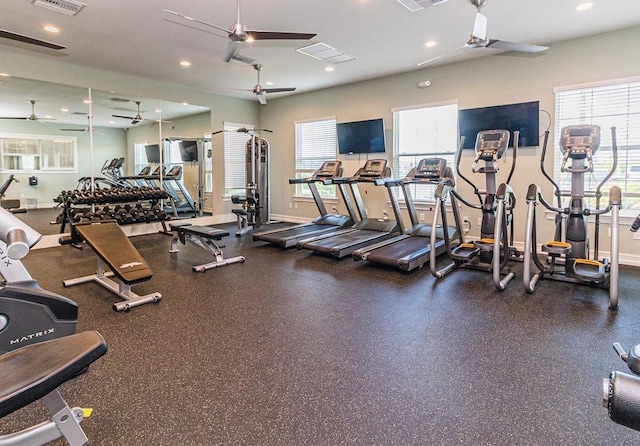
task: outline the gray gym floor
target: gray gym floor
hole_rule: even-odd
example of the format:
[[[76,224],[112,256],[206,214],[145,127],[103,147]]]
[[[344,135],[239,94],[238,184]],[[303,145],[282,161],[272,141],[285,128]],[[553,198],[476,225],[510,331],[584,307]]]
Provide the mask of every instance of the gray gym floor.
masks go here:
[[[91,366],[89,372],[62,386],[63,395],[71,406],[93,407],[94,415],[81,424],[93,445],[445,445],[457,444],[508,445],[603,445],[638,444],[640,434],[610,422],[601,404],[601,381],[613,370],[626,370],[610,345],[617,340],[627,347],[640,342],[640,281],[637,268],[621,267],[619,312],[608,311],[606,291],[556,282],[542,281],[534,295],[524,293],[519,275],[502,294],[495,290],[489,274],[461,269],[437,283],[427,270],[408,272],[294,250],[284,250],[245,238],[225,237],[225,256],[244,255],[247,262],[195,274],[190,267],[210,259],[194,245],[181,246],[179,254],[169,254],[170,237],[159,234],[131,238],[154,272],[154,278],[133,289],[140,294],[158,291],[164,295],[160,304],[146,304],[127,313],[113,313],[110,305],[118,299],[95,283],[64,289],[61,280],[95,272],[95,254],[67,246],[33,251],[23,262],[43,287],[79,302],[79,330],[99,330],[107,340],[110,352]],[[46,416],[39,402],[0,420],[2,434],[43,420]],[[233,234],[234,226],[223,226]]]

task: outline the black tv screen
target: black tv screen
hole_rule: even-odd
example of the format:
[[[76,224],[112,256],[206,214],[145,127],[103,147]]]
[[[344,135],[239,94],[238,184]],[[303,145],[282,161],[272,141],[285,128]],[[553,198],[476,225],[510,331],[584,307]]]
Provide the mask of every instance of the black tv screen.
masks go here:
[[[197,140],[183,140],[178,142],[179,144],[181,159],[184,162],[198,162],[198,149]]]
[[[381,153],[385,152],[385,141],[384,124],[382,118],[368,120],[340,123],[336,125],[337,130],[338,148],[338,152],[342,154]]]
[[[463,149],[474,149],[477,133],[484,130],[509,130],[511,134],[509,147],[513,147],[513,139],[514,131],[519,131],[519,147],[530,147],[539,145],[539,101],[520,103],[463,110],[459,110],[459,124],[460,136],[465,138],[463,145]]]
[[[159,145],[157,144],[150,144],[145,147],[146,152],[147,162],[152,163],[159,163],[161,162],[160,157],[160,152]]]

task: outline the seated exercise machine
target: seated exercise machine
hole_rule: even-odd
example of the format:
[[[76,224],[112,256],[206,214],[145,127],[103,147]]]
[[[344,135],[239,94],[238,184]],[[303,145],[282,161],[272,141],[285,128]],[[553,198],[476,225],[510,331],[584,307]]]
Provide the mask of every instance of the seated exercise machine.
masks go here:
[[[80,223],[73,225],[73,230],[88,244],[98,257],[96,274],[63,281],[63,286],[68,287],[94,281],[124,300],[112,305],[114,311],[128,311],[134,307],[152,302],[156,303],[160,301],[162,297],[161,293],[156,292],[141,296],[131,290],[132,286],[151,279],[153,274],[149,266],[116,222],[112,220],[93,223]],[[109,278],[115,276],[117,282]],[[110,271],[106,271],[104,266],[109,267]]]
[[[213,256],[215,260],[212,262],[192,267],[192,272],[203,272],[215,268],[245,261],[244,256],[238,256],[225,260],[222,249],[224,246],[217,245],[216,241],[220,241],[224,237],[230,235],[228,231],[223,230],[206,226],[198,226],[180,222],[181,223],[171,223],[170,228],[174,235],[172,240],[170,253],[175,253],[179,252],[178,245],[178,240],[184,245],[188,241],[204,250]]]
[[[356,218],[352,204],[344,183],[336,185],[350,215],[328,214],[316,185],[317,183],[326,184],[332,184],[332,180],[342,177],[342,167],[340,161],[333,160],[324,162],[311,176],[304,178],[289,179],[289,184],[306,184],[309,188],[320,215],[312,221],[291,227],[264,231],[253,234],[253,241],[264,241],[279,245],[284,248],[295,247],[299,240],[332,232],[352,226]]]
[[[78,310],[76,303],[64,297],[41,289],[37,281],[32,278],[20,260],[26,256],[30,248],[41,239],[41,235],[26,224],[4,209],[0,208],[0,273],[4,282],[0,288],[0,354],[31,344],[76,333]]]
[[[475,156],[472,166],[472,172],[484,174],[486,189],[482,192],[460,172],[460,161],[462,153],[462,144],[460,144],[456,166],[458,175],[472,187],[479,200],[477,205],[471,203],[458,194],[456,190],[450,189],[438,196],[436,211],[444,205],[447,195],[451,194],[466,206],[482,211],[480,239],[469,243],[461,243],[456,247],[446,244],[447,254],[451,261],[445,266],[438,270],[435,263],[435,252],[433,252],[430,262],[430,272],[437,278],[442,278],[459,267],[471,268],[491,272],[494,284],[501,292],[516,274],[507,267],[509,260],[519,257],[520,253],[513,246],[513,210],[515,206],[516,197],[509,184],[515,170],[519,132],[514,132],[513,150],[511,168],[505,183],[497,185],[498,161],[505,156],[509,144],[510,134],[508,130],[486,130],[478,133],[475,145]],[[435,248],[437,241],[437,234],[434,230],[431,235],[431,246]],[[438,226],[438,212],[434,212],[433,228]],[[484,161],[485,165],[481,167],[477,166],[480,161]]]
[[[420,223],[410,189],[411,185],[429,185],[436,186],[443,183],[453,188],[454,182],[452,169],[446,165],[446,160],[441,158],[426,158],[419,161],[418,165],[411,170],[405,178],[397,180],[386,179],[387,186],[401,186],[412,226],[406,230],[403,234],[357,250],[353,252],[353,260],[365,260],[369,262],[395,266],[404,271],[410,271],[416,268],[420,269],[429,261],[431,248],[430,241],[433,226]],[[435,230],[437,239],[435,247],[435,256],[440,255],[446,251],[445,245],[461,239],[462,233],[458,211],[454,198],[450,195],[452,202],[452,210],[454,214],[455,226],[449,226],[445,223],[442,227],[438,226]],[[441,205],[440,209],[442,213],[446,212],[445,207]],[[443,219],[446,223],[446,214]]]
[[[617,162],[617,148],[615,134],[615,127],[611,129],[613,162],[608,173],[597,186],[595,193],[595,208],[591,209],[585,204],[585,174],[594,173],[593,158],[600,144],[600,127],[595,125],[566,126],[561,130],[560,141],[563,157],[560,170],[571,174],[571,192],[562,192],[559,186],[544,169],[544,161],[548,137],[546,132],[541,159],[541,169],[546,178],[553,184],[558,206],[554,206],[543,198],[539,188],[535,183],[529,186],[526,199],[528,207],[525,240],[525,253],[523,267],[523,286],[528,293],[533,293],[537,284],[540,279],[550,279],[609,289],[609,308],[615,310],[618,304],[619,246],[619,210],[621,206],[621,190],[616,186],[611,187],[609,193],[609,204],[606,208],[600,209],[601,189],[616,170]],[[546,264],[538,257],[538,250],[536,224],[536,207],[538,203],[555,213],[555,228],[553,240],[543,244],[541,248],[547,255]],[[602,214],[611,214],[611,260],[597,260],[599,240],[600,218]],[[593,259],[590,258],[589,238],[587,233],[589,216],[595,216]],[[567,206],[562,208],[562,197],[570,197]],[[538,271],[531,275],[532,260]]]
[[[26,208],[21,207],[19,199],[4,199],[6,192],[10,185],[14,182],[19,183],[19,180],[15,178],[15,177],[12,173],[1,186],[0,184],[0,201],[1,207],[9,210],[13,213],[23,213],[27,212]]]
[[[356,250],[392,237],[398,232],[403,233],[400,211],[391,186],[387,186],[384,180],[391,176],[391,170],[387,165],[387,160],[383,159],[366,160],[365,165],[359,169],[352,178],[342,178],[331,180],[335,184],[348,184],[359,215],[361,219],[350,228],[336,231],[315,237],[302,239],[297,244],[298,248],[311,250],[322,253],[330,254],[340,259],[351,254]],[[367,183],[386,187],[396,219],[368,219],[358,186],[359,183]]]
[[[237,132],[251,135],[245,146],[245,170],[246,184],[245,195],[232,195],[231,199],[233,204],[240,204],[241,208],[231,209],[237,219],[237,227],[236,236],[241,237],[251,232],[253,227],[258,228],[263,224],[271,223],[270,214],[269,185],[270,146],[267,140],[257,136],[258,129],[239,128]],[[269,130],[261,129],[261,131],[272,132]]]
[[[106,353],[108,347],[101,335],[93,330],[21,347],[16,350],[0,355],[0,418],[12,413],[36,401],[41,400],[49,412],[51,420],[14,433],[0,435],[0,446],[28,445],[33,446],[48,444],[63,437],[71,446],[88,445],[88,439],[79,423],[91,414],[91,409],[70,408],[60,394],[58,387],[84,371],[92,363]]]

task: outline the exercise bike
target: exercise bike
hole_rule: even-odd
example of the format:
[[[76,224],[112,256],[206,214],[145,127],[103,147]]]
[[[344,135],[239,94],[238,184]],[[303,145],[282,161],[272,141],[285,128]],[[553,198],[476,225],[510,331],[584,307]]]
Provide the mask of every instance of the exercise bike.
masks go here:
[[[26,256],[30,248],[40,240],[41,235],[5,209],[0,208],[0,274],[4,280],[0,289],[0,354],[28,345],[55,338],[66,336],[75,333],[78,313],[77,304],[69,299],[41,289],[37,281],[32,278],[20,260]]]
[[[447,243],[447,253],[451,261],[441,269],[437,270],[433,249],[430,263],[430,271],[435,278],[442,278],[459,267],[466,267],[491,272],[494,284],[501,292],[515,276],[515,272],[511,271],[507,266],[508,261],[519,257],[520,253],[513,245],[513,210],[517,199],[509,184],[515,170],[519,132],[514,132],[513,150],[511,168],[505,183],[497,185],[498,161],[505,156],[509,144],[510,134],[508,130],[487,130],[478,133],[475,145],[475,156],[472,166],[472,172],[484,174],[486,185],[485,191],[480,191],[477,186],[463,175],[460,170],[460,163],[462,151],[461,143],[456,162],[456,169],[459,176],[472,187],[479,200],[479,204],[470,203],[452,188],[443,189],[436,194],[436,211],[434,215],[432,227],[438,227],[439,211],[444,206],[449,193],[469,208],[481,210],[482,214],[479,240],[461,243],[454,247]],[[435,246],[436,231],[431,234],[430,246]],[[484,161],[484,166],[479,166],[480,161]]]
[[[556,207],[545,200],[536,184],[529,185],[526,199],[528,208],[527,213],[523,269],[523,286],[528,293],[533,293],[539,280],[544,278],[609,289],[609,308],[614,311],[618,306],[619,240],[619,212],[621,205],[621,189],[616,186],[611,187],[609,193],[609,204],[606,208],[600,209],[601,189],[613,174],[617,166],[617,149],[615,127],[611,128],[613,163],[607,175],[601,180],[592,196],[595,197],[595,209],[586,206],[585,175],[594,172],[593,158],[600,144],[600,127],[596,125],[575,125],[565,127],[561,130],[560,143],[563,154],[560,170],[571,174],[571,192],[561,191],[559,186],[544,169],[544,163],[548,139],[548,131],[545,135],[541,159],[542,174],[552,183],[557,201]],[[546,264],[539,258],[536,229],[536,207],[538,203],[555,213],[555,231],[553,240],[541,245],[541,250],[547,254]],[[600,217],[604,214],[611,214],[611,241],[610,250],[611,260],[598,260]],[[590,250],[588,233],[588,216],[595,216],[593,259],[589,258]],[[562,207],[562,197],[570,197],[567,207]],[[539,270],[531,275],[532,261]]]

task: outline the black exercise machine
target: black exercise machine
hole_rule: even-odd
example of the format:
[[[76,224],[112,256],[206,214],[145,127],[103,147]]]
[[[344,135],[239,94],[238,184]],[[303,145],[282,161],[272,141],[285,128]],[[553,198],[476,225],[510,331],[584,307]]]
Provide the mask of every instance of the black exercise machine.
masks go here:
[[[156,303],[160,301],[162,297],[161,293],[156,292],[141,296],[131,290],[132,286],[151,279],[153,274],[150,268],[135,247],[115,221],[100,221],[102,222],[74,224],[74,228],[78,235],[88,244],[98,257],[96,274],[63,281],[63,286],[68,287],[94,281],[120,297],[124,301],[115,303],[112,307],[114,311],[128,311],[134,307],[152,302]],[[115,276],[117,282],[109,278]],[[105,270],[105,266],[111,270]]]
[[[611,187],[609,193],[609,206],[600,209],[601,189],[614,173],[617,165],[617,151],[615,127],[611,128],[613,162],[607,175],[601,180],[593,194],[595,198],[595,208],[586,207],[585,175],[594,172],[593,158],[600,144],[600,127],[596,125],[576,125],[564,127],[561,131],[560,144],[563,154],[560,170],[571,174],[571,192],[562,192],[559,186],[544,169],[544,161],[549,133],[546,133],[540,163],[543,174],[552,183],[557,201],[556,207],[545,200],[536,184],[530,184],[527,195],[528,208],[525,241],[525,254],[523,266],[523,284],[526,291],[532,294],[539,279],[550,279],[608,289],[609,293],[609,308],[615,310],[618,304],[619,246],[619,212],[621,205],[621,189],[616,186]],[[542,245],[541,249],[546,253],[546,264],[539,258],[536,230],[536,206],[539,203],[555,214],[555,224],[554,239]],[[598,260],[600,216],[604,214],[611,214],[610,261],[606,259]],[[594,216],[595,220],[593,251],[593,259],[590,258],[589,238],[587,234],[589,216]],[[562,197],[570,197],[566,207],[562,207]],[[532,260],[538,271],[531,276],[531,266]]]
[[[491,272],[494,284],[501,292],[516,274],[507,267],[509,259],[518,258],[520,254],[513,245],[513,209],[515,205],[516,197],[509,184],[515,170],[519,132],[514,132],[513,150],[511,168],[505,183],[497,185],[497,175],[499,171],[497,162],[505,156],[509,144],[510,134],[508,130],[487,130],[478,132],[475,145],[475,156],[471,172],[485,174],[485,190],[481,192],[473,183],[462,174],[459,168],[463,143],[459,147],[456,165],[458,175],[471,186],[479,200],[478,206],[469,202],[452,189],[436,199],[438,208],[443,206],[446,195],[450,194],[467,206],[482,211],[480,238],[472,243],[462,243],[454,248],[447,244],[447,253],[451,260],[447,265],[437,270],[433,256],[430,262],[430,272],[437,278],[441,278],[459,267],[464,267]],[[438,227],[438,212],[434,212],[433,226]],[[431,236],[431,246],[435,246],[437,235],[434,231]],[[485,165],[481,167],[477,166],[480,161],[484,161]]]
[[[289,179],[289,184],[306,184],[309,188],[320,215],[309,223],[305,223],[291,227],[253,233],[253,241],[264,241],[279,245],[284,248],[295,247],[298,241],[302,239],[329,233],[352,226],[356,218],[354,209],[344,183],[336,185],[346,206],[349,215],[332,214],[328,213],[315,183],[332,184],[333,179],[342,178],[342,169],[340,161],[333,160],[324,162],[311,176],[304,178]]]
[[[430,242],[431,234],[434,229],[432,225],[420,223],[410,189],[411,185],[437,185],[443,182],[453,189],[454,182],[452,169],[446,165],[446,160],[441,158],[426,158],[419,161],[418,165],[412,169],[405,178],[396,180],[389,179],[385,180],[387,186],[401,186],[407,209],[412,225],[403,234],[357,250],[353,252],[353,260],[365,260],[369,262],[395,266],[404,271],[410,271],[416,268],[422,268],[425,263],[429,262],[431,249]],[[446,224],[446,215],[441,216],[445,224],[435,228],[437,240],[434,247],[434,251],[436,256],[446,252],[446,245],[462,239],[462,232],[458,210],[455,200],[451,194],[455,225],[451,226]],[[445,206],[440,206],[440,212],[446,213]]]
[[[9,210],[13,213],[25,213],[27,210],[21,207],[19,199],[4,199],[6,192],[10,185],[14,182],[19,183],[19,179],[18,181],[12,173],[0,187],[0,201],[1,207]]]
[[[627,365],[633,375],[617,371],[612,371],[609,377],[603,380],[603,405],[608,411],[609,416],[612,421],[635,430],[640,431],[640,375],[640,345],[636,345],[631,348],[629,352],[625,351],[620,344],[616,342],[613,347],[617,354]]]
[[[88,440],[79,423],[91,414],[91,409],[70,408],[60,394],[58,387],[86,370],[89,365],[106,353],[108,347],[101,335],[94,331],[88,331],[23,347],[0,356],[0,418],[12,413],[36,401],[41,400],[51,415],[51,421],[41,423],[20,431],[0,436],[0,446],[30,445],[35,446],[48,444],[60,438],[65,438],[70,446],[88,445]]]
[[[213,256],[215,260],[212,262],[192,267],[192,272],[204,272],[211,269],[236,263],[240,263],[245,261],[244,256],[236,256],[225,260],[222,249],[225,246],[217,245],[216,241],[220,241],[224,237],[230,235],[228,231],[223,230],[207,226],[198,226],[180,222],[170,224],[170,228],[174,235],[172,240],[170,253],[175,253],[179,252],[178,245],[178,241],[185,245],[187,240]]]
[[[387,188],[384,179],[391,177],[391,170],[387,165],[387,160],[383,159],[366,160],[365,165],[359,169],[353,177],[347,178],[334,179],[333,183],[338,184],[345,183],[350,186],[351,194],[356,204],[357,210],[360,216],[360,220],[350,228],[315,237],[303,239],[298,242],[297,247],[301,249],[307,249],[322,253],[330,254],[337,258],[342,258],[351,254],[356,250],[363,247],[392,237],[396,232],[403,233],[401,225],[400,212],[391,187]],[[358,187],[358,183],[368,183],[386,187],[394,212],[395,220],[382,218],[378,219],[368,218]]]
[[[4,282],[0,288],[0,353],[11,351],[23,346],[76,333],[78,310],[76,303],[62,296],[43,290],[27,271],[20,260],[26,256],[30,248],[41,239],[41,235],[6,210],[0,208],[0,273]]]

